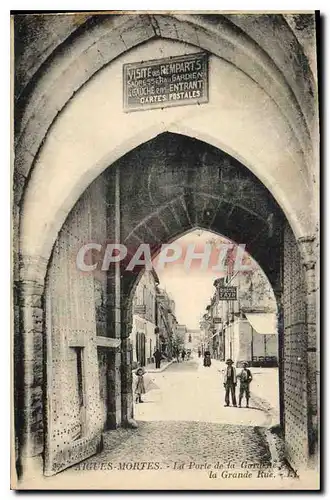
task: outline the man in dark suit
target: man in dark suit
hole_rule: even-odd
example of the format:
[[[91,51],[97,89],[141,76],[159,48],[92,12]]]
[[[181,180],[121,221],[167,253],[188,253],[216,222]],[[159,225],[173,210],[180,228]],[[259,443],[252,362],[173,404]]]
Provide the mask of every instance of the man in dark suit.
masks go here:
[[[230,404],[229,395],[231,394],[232,403],[235,407],[237,406],[236,397],[236,387],[237,381],[236,374],[236,370],[231,359],[227,359],[226,364],[227,364],[227,368],[224,375],[224,386],[226,391],[225,394],[225,405],[223,406],[229,406]]]
[[[157,369],[159,369],[161,364],[162,355],[159,349],[157,348],[154,353],[154,357],[156,368]]]

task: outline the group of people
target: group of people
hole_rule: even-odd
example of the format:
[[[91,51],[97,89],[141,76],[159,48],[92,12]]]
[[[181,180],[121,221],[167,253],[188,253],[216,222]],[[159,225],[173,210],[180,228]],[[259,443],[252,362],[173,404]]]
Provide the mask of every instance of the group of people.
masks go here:
[[[190,350],[186,350],[184,349],[180,350],[178,348],[175,352],[175,357],[178,363],[180,360],[185,361],[185,359],[189,360],[191,354]],[[159,369],[161,365],[161,361],[164,357],[163,353],[158,349],[156,349],[153,355],[153,356],[155,363],[155,369]]]
[[[226,365],[227,363],[227,368],[224,375],[225,401],[225,406],[230,406],[230,396],[232,401],[233,406],[237,407],[236,392],[237,378],[240,382],[239,395],[239,407],[241,407],[242,400],[245,394],[246,402],[246,407],[249,407],[250,391],[250,384],[252,380],[252,372],[248,369],[248,365],[245,361],[243,364],[243,367],[241,371],[237,376],[236,369],[232,360],[227,358]],[[204,357],[203,362],[204,367],[211,367],[211,356],[210,351],[206,350],[204,353]],[[200,351],[198,351],[199,358],[201,354]]]
[[[242,400],[245,394],[246,402],[246,407],[249,407],[250,391],[250,384],[252,380],[252,374],[248,367],[248,363],[244,362],[241,372],[237,375],[233,360],[227,359],[226,363],[227,367],[224,374],[225,402],[225,406],[230,406],[230,396],[231,398],[233,406],[237,407],[236,392],[237,380],[238,378],[240,382],[239,395],[239,407],[241,407]],[[204,353],[204,357],[203,362],[204,367],[211,367],[211,353],[207,349]],[[202,352],[198,351],[199,358]]]
[[[236,392],[237,380],[240,381],[238,406],[241,407],[243,398],[245,396],[247,409],[249,407],[250,391],[250,384],[252,380],[252,373],[248,367],[248,363],[244,362],[243,367],[238,375],[232,359],[227,359],[226,362],[227,367],[225,370],[223,383],[225,390],[225,405],[226,407],[230,406],[230,399],[234,407],[237,407]],[[135,389],[134,391],[136,403],[143,403],[142,394],[146,393],[145,389],[144,378],[145,371],[141,366],[135,371],[136,379]],[[209,351],[204,352],[204,366],[211,366],[211,359]],[[159,358],[160,351],[156,350],[154,354],[156,362],[156,368],[160,368],[160,361],[162,356]],[[182,359],[184,360],[186,353],[182,355]]]
[[[175,352],[175,357],[177,362],[179,363],[181,359],[181,361],[185,361],[185,359],[189,360],[191,355],[191,351],[189,350],[182,349],[182,350],[177,349]]]
[[[246,407],[249,407],[250,391],[250,384],[252,380],[252,372],[248,369],[248,365],[245,361],[243,364],[243,368],[239,374],[236,373],[236,369],[232,360],[228,358],[226,362],[227,366],[224,375],[224,380],[223,382],[225,390],[225,406],[230,406],[230,396],[231,398],[233,406],[237,407],[236,392],[237,378],[240,382],[239,395],[239,402],[238,406],[241,407],[242,400],[245,394],[246,402]]]

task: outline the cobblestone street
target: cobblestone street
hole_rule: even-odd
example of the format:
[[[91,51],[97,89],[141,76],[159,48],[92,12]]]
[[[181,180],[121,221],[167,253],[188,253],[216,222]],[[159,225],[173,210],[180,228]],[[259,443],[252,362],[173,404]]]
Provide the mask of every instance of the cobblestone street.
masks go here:
[[[205,368],[200,359],[195,359],[170,365],[164,372],[149,374],[146,379],[147,392],[143,397],[143,404],[135,404],[135,417],[139,424],[138,430],[120,430],[120,437],[115,435],[118,431],[106,433],[104,445],[106,449],[98,456],[98,460],[111,460],[115,462],[120,460],[137,461],[142,456],[145,461],[158,461],[165,468],[171,468],[174,462],[195,463],[233,460],[238,467],[244,461],[270,465],[271,458],[263,427],[268,423],[268,418],[264,411],[254,406],[247,408],[224,407],[224,392],[222,382],[222,374],[218,371],[222,366],[214,362],[210,368]],[[121,442],[118,446],[114,446],[114,439]],[[148,391],[148,382],[153,389]]]
[[[252,404],[250,408],[243,408],[224,407],[224,394],[222,382],[222,363],[213,361],[210,368],[203,367],[201,359],[196,358],[189,361],[171,364],[165,371],[147,374],[147,387],[152,387],[143,397],[144,403],[135,405],[135,417],[138,422],[138,429],[121,429],[105,432],[103,442],[104,448],[102,452],[75,466],[61,473],[61,480],[69,484],[79,475],[81,481],[97,486],[101,482],[116,480],[116,488],[123,489],[129,477],[137,487],[144,487],[146,478],[151,484],[154,476],[158,487],[170,486],[171,480],[180,489],[180,481],[184,482],[188,473],[192,488],[198,486],[209,477],[207,471],[223,464],[227,472],[247,474],[252,473],[263,483],[263,488],[271,488],[270,480],[280,480],[279,474],[271,472],[269,478],[263,475],[267,473],[257,471],[273,471],[274,461],[267,437],[268,416],[265,411]],[[224,489],[228,487],[228,478],[221,475],[222,483],[207,483],[206,488],[217,488]],[[238,490],[240,485],[249,489],[254,484],[245,475],[233,488]],[[50,489],[56,481],[56,477],[46,479]],[[228,468],[228,464],[232,465],[232,469]]]
[[[132,462],[140,460],[161,462],[163,468],[171,468],[174,462],[182,462],[186,464],[207,462],[215,464],[218,460],[225,462],[233,460],[238,467],[243,461],[257,462],[264,465],[270,465],[270,453],[262,429],[248,426],[215,424],[204,422],[182,421],[169,421],[165,422],[140,422],[138,430],[134,432],[127,430],[122,433],[123,441],[114,451],[106,450],[99,455],[98,459],[104,461],[110,459],[115,462],[123,460]],[[110,448],[112,440],[106,445]]]

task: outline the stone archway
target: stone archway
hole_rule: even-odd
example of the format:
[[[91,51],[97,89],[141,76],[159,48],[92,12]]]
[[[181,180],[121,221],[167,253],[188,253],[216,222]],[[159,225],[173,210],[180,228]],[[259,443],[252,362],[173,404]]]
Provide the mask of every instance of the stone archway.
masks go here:
[[[302,266],[292,232],[281,209],[269,192],[251,172],[230,156],[207,144],[181,135],[165,133],[136,148],[116,162],[92,183],[67,219],[58,238],[49,271],[55,292],[47,290],[46,301],[55,300],[60,292],[58,286],[65,280],[78,282],[79,271],[69,271],[65,257],[77,249],[77,239],[83,245],[87,234],[92,240],[103,243],[104,233],[111,242],[118,234],[131,255],[141,243],[148,244],[156,252],[160,244],[173,240],[183,232],[196,227],[202,227],[228,236],[237,243],[246,243],[248,251],[259,263],[268,277],[278,299],[283,301],[284,313],[287,317],[285,325],[279,323],[280,359],[281,413],[288,447],[292,447],[291,458],[303,462],[308,455],[306,449],[307,442],[308,414],[306,346],[307,336],[303,307],[295,308],[294,303],[304,301],[304,283]],[[55,462],[50,462],[47,473],[57,472],[97,450],[101,433],[105,426],[127,425],[133,417],[128,336],[131,330],[132,319],[131,300],[139,268],[126,272],[124,262],[110,269],[107,274],[84,278],[84,286],[73,296],[72,287],[63,300],[69,304],[78,297],[80,302],[76,303],[76,311],[85,309],[80,328],[73,314],[74,326],[67,317],[63,325],[56,314],[51,328],[46,316],[46,335],[54,338],[52,349],[58,359],[59,372],[52,370],[51,376],[54,381],[49,396],[57,404],[56,384],[59,376],[69,370],[66,359],[61,359],[60,351],[66,344],[69,351],[84,350],[89,359],[86,373],[95,378],[94,386],[102,381],[98,381],[96,355],[100,348],[116,349],[120,341],[121,353],[112,351],[111,364],[104,369],[113,374],[109,383],[112,388],[112,399],[103,417],[98,411],[99,403],[94,401],[94,406],[90,408],[90,419],[96,423],[91,439],[83,438],[72,444],[73,450],[69,458],[61,451],[61,441],[52,439],[51,444],[60,448],[52,451]],[[93,317],[98,295],[107,310],[103,324],[95,309],[96,323],[86,330],[89,314]],[[66,417],[58,411],[56,417],[63,428]],[[59,331],[68,332],[62,339],[55,337]],[[283,290],[283,271],[286,276],[286,288]],[[64,445],[71,436],[67,430]],[[89,399],[95,400],[93,389]],[[295,278],[295,288],[290,284]],[[75,399],[70,391],[70,401]],[[115,221],[109,222],[115,213]],[[91,292],[86,295],[88,286]]]
[[[58,234],[76,202],[89,186],[108,166],[139,145],[164,132],[180,134],[204,141],[225,152],[250,169],[272,194],[293,228],[286,231],[292,249],[287,258],[299,262],[296,239],[301,242],[302,253],[308,277],[308,300],[302,286],[297,287],[300,303],[305,303],[312,316],[315,295],[314,276],[315,258],[312,250],[315,222],[313,187],[311,183],[314,153],[310,145],[315,126],[312,108],[305,107],[304,95],[311,89],[299,88],[287,72],[282,72],[283,61],[275,61],[261,49],[249,34],[223,15],[216,26],[204,17],[160,16],[155,25],[155,17],[139,16],[142,36],[135,30],[127,29],[136,20],[133,15],[122,22],[119,15],[99,22],[95,21],[96,35],[82,29],[46,62],[47,74],[36,73],[31,94],[25,94],[26,101],[17,136],[16,175],[18,180],[16,215],[20,213],[18,250],[20,266],[17,276],[21,322],[24,326],[21,335],[24,354],[24,391],[22,401],[26,417],[20,442],[25,457],[39,457],[43,450],[42,349],[44,306],[42,300],[47,267]],[[116,78],[123,62],[193,52],[199,49],[210,50],[210,103],[200,108],[155,110],[141,121],[136,114],[124,115],[121,108],[121,82]],[[105,40],[98,36],[104,29],[121,38],[113,52],[100,51],[100,59],[93,57]],[[309,348],[306,364],[313,370],[316,338],[308,335]],[[257,74],[251,75],[244,63],[247,43]],[[117,186],[109,195],[114,213],[118,213]],[[128,378],[121,396],[123,407],[129,405]],[[79,57],[73,65],[66,50],[72,48]],[[243,86],[251,99],[248,103],[238,97]],[[295,273],[304,281],[299,263],[297,268],[290,268],[289,277]],[[223,37],[226,42],[220,54],[217,42]],[[76,70],[80,63],[89,69],[83,74]],[[307,332],[312,332],[316,321],[313,317]],[[58,85],[65,75],[70,85]],[[59,89],[56,93],[49,82],[53,79]],[[303,313],[300,309],[301,325],[307,324]],[[286,28],[288,40],[292,40],[292,32]],[[114,224],[113,234],[118,236],[118,225]],[[114,306],[115,313],[120,308],[118,300]],[[206,196],[196,196],[197,204]],[[85,45],[89,37],[94,43]],[[296,187],[295,192],[291,190],[292,181]],[[109,96],[109,81],[113,92]],[[265,129],[269,134],[265,142]]]
[[[165,133],[137,148],[120,159],[113,166],[119,169],[121,182],[121,202],[125,208],[121,231],[122,239],[132,255],[141,242],[148,243],[156,253],[160,244],[174,240],[184,232],[196,227],[207,229],[226,236],[237,243],[245,243],[247,250],[263,268],[274,289],[280,289],[281,285],[280,273],[282,257],[282,233],[285,222],[284,214],[267,189],[244,167],[230,156],[207,144],[178,134]],[[132,185],[137,195],[136,201],[131,199]],[[127,277],[128,282],[135,279],[131,272]]]
[[[307,463],[307,429],[311,427],[312,401],[305,395],[310,378],[304,344],[309,339],[305,322],[305,279],[302,259],[292,231],[282,210],[267,189],[243,165],[219,150],[199,141],[178,135],[164,134],[130,152],[116,163],[123,184],[121,202],[125,208],[122,237],[127,247],[133,251],[142,242],[146,242],[157,252],[160,243],[171,241],[186,231],[196,227],[212,230],[228,237],[237,243],[246,243],[249,252],[261,266],[273,287],[279,309],[280,390],[281,412],[281,422],[286,435],[291,460],[300,463]],[[123,270],[122,295],[127,300],[123,304],[125,337],[129,335],[132,322],[131,300],[137,276]],[[132,185],[135,193],[139,193],[139,208],[129,201]],[[303,307],[296,307],[298,303]],[[284,322],[282,317],[284,308]]]
[[[294,131],[275,103],[261,87],[239,70],[213,55],[210,62],[211,82],[209,104],[195,108],[181,108],[157,110],[144,116],[143,127],[137,113],[125,114],[121,108],[121,84],[116,77],[123,63],[139,58],[145,59],[172,54],[181,54],[195,51],[194,47],[167,41],[156,40],[129,52],[103,69],[72,98],[53,123],[47,138],[34,161],[34,166],[22,205],[25,214],[21,226],[21,252],[32,259],[37,256],[48,260],[56,235],[73,205],[92,180],[127,151],[165,131],[180,133],[203,140],[228,153],[250,168],[271,191],[286,213],[297,237],[305,234],[310,223],[312,212],[306,209],[305,199],[310,199],[311,188],[307,164]],[[248,92],[251,100],[249,105],[239,97],[242,86]],[[40,207],[35,204],[35,190],[45,193],[47,200],[39,199]],[[294,178],[298,189],[294,193],[290,190],[284,191]],[[43,232],[42,227],[49,224],[49,220],[53,220],[51,231]],[[265,148],[264,129],[268,130],[267,148]],[[115,82],[109,95],[109,82]],[[69,178],[66,172],[69,167],[71,174]],[[122,127],[117,127],[118,119]],[[272,122],[271,130],[267,125]],[[216,130],[212,123],[217,123]]]

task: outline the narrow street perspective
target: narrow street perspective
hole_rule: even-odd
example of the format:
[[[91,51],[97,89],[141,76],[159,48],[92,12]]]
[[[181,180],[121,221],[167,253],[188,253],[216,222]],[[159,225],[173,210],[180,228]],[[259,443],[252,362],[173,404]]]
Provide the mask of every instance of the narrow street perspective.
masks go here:
[[[226,367],[225,363],[213,359],[210,367],[205,367],[203,361],[195,352],[189,360],[169,363],[164,371],[145,372],[146,393],[142,397],[142,402],[135,404],[135,417],[138,423],[138,429],[123,429],[119,431],[109,431],[104,434],[104,448],[102,452],[63,473],[62,477],[70,479],[84,469],[92,482],[97,480],[98,474],[111,464],[115,469],[134,468],[134,463],[138,470],[142,471],[141,456],[143,461],[170,472],[174,470],[193,469],[200,472],[211,463],[235,463],[235,473],[240,469],[243,476],[250,468],[257,469],[260,479],[277,478],[284,474],[289,475],[290,471],[284,463],[277,463],[278,455],[269,442],[269,427],[277,425],[278,404],[270,386],[278,389],[277,376],[277,369],[270,369],[263,384],[265,370],[254,368],[253,372],[254,388],[251,392],[251,403],[249,408],[245,408],[245,400],[242,407],[224,407],[224,395],[223,378]]]
[[[136,405],[135,418],[142,421],[167,421],[206,422],[227,425],[263,426],[270,423],[269,415],[251,402],[250,408],[245,408],[245,400],[242,408],[231,407],[224,407],[225,401],[225,390],[223,386],[223,372],[225,368],[225,363],[214,360],[210,368],[204,367],[201,361],[195,358],[184,362],[171,364],[163,373],[151,373],[150,376],[159,388],[147,392],[143,399],[145,403]],[[267,397],[267,388],[262,385],[265,397]],[[273,381],[277,387],[276,374]],[[261,391],[259,387],[259,395]]]

